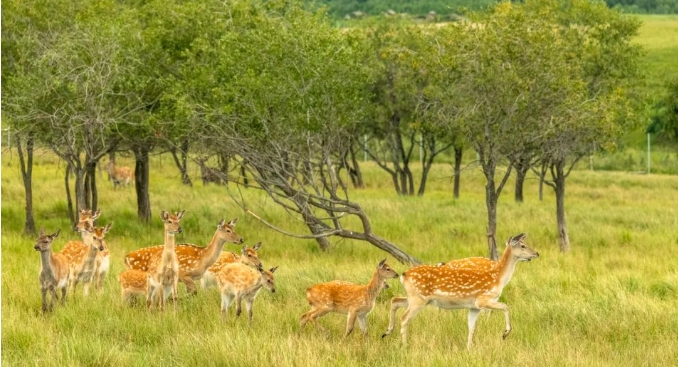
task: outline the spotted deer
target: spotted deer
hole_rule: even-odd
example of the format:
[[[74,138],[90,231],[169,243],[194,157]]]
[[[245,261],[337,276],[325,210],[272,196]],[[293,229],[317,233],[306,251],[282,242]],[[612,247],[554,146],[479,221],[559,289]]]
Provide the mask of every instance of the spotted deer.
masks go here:
[[[123,166],[118,168],[114,161],[109,161],[107,165],[107,171],[109,176],[109,180],[113,182],[114,186],[114,191],[118,185],[124,187],[129,186],[134,178],[134,172],[128,167]]]
[[[61,290],[61,304],[65,305],[69,274],[69,267],[67,258],[63,255],[52,251],[52,246],[53,240],[59,236],[60,230],[50,235],[46,235],[43,228],[41,228],[38,237],[34,246],[35,250],[40,252],[41,266],[39,275],[39,279],[42,297],[42,312],[52,311],[54,302],[59,300],[56,290]],[[49,307],[47,304],[47,291],[51,296]]]
[[[217,275],[217,280],[221,295],[221,311],[222,319],[226,319],[227,311],[231,304],[235,301],[236,307],[236,317],[240,316],[242,310],[241,303],[244,298],[250,324],[253,318],[253,303],[263,286],[273,293],[275,292],[275,283],[273,273],[277,270],[277,266],[265,271],[260,265],[256,269],[241,261],[233,263],[227,264],[221,269]]]
[[[362,285],[341,281],[334,281],[326,283],[317,284],[307,289],[306,297],[312,309],[301,316],[300,323],[301,330],[310,320],[318,328],[328,333],[317,321],[318,318],[330,312],[343,313],[348,314],[347,326],[344,337],[349,336],[353,330],[356,318],[363,335],[367,336],[367,316],[375,306],[377,296],[384,287],[386,279],[399,277],[397,273],[383,259],[378,265],[368,285]]]
[[[179,263],[179,281],[185,284],[188,293],[193,294],[197,293],[195,281],[200,280],[208,270],[221,256],[223,247],[226,242],[230,242],[238,244],[243,243],[244,239],[235,232],[235,226],[238,220],[237,218],[227,223],[222,219],[219,223],[210,243],[206,247],[202,247],[191,244],[180,244],[175,246],[175,250]],[[151,260],[164,250],[164,246],[152,246],[154,247],[143,248],[127,254],[124,260],[126,266],[130,269],[134,269],[142,271],[149,271]]]
[[[164,310],[164,306],[167,298],[171,293],[172,295],[175,314],[177,310],[177,288],[179,276],[179,264],[175,250],[175,235],[182,232],[180,222],[186,210],[171,215],[168,211],[162,211],[161,218],[164,224],[165,239],[164,244],[164,248],[162,252],[153,256],[149,262],[149,285],[147,297],[147,306],[150,308],[153,304],[157,302],[160,310]]]
[[[520,234],[509,239],[501,259],[488,269],[484,262],[477,267],[456,268],[447,266],[433,266],[423,265],[412,268],[403,273],[400,279],[407,293],[407,297],[394,297],[391,302],[388,328],[382,337],[389,335],[394,329],[397,308],[408,307],[401,319],[401,327],[400,331],[403,343],[407,344],[407,325],[425,306],[429,304],[442,309],[469,309],[468,320],[469,331],[466,348],[471,349],[473,335],[480,310],[503,310],[507,327],[503,334],[503,338],[507,337],[512,330],[509,315],[509,309],[507,305],[498,301],[504,288],[512,278],[516,265],[520,261],[529,261],[540,256],[538,252],[524,244],[525,234]]]
[[[94,228],[94,221],[99,218],[101,211],[100,209],[93,213],[89,210],[80,210],[79,215],[79,219],[74,229],[81,234],[82,241],[68,241],[61,251],[61,252],[72,264],[80,262],[91,247],[87,245],[87,239],[91,237],[91,229]],[[109,270],[110,262],[110,255],[107,244],[104,240],[102,243],[104,249],[97,252],[94,264],[94,271],[93,276],[96,289],[101,289],[106,276]],[[74,280],[71,277],[71,282]]]
[[[89,288],[92,281],[94,279],[97,268],[96,260],[99,253],[105,250],[104,243],[104,235],[111,230],[112,222],[105,227],[91,228],[85,231],[85,244],[87,247],[86,251],[82,251],[76,254],[74,252],[69,260],[70,280],[73,294],[79,282],[83,282],[83,295],[86,296],[89,294]]]
[[[201,279],[201,285],[204,289],[217,285],[217,276],[219,272],[225,265],[239,261],[240,256],[232,252],[222,252],[216,262],[208,268]],[[258,252],[262,245],[261,241],[251,248],[246,248],[246,256],[249,258],[258,260]]]
[[[134,299],[135,296],[143,296],[148,299],[150,283],[150,273],[143,271],[132,269],[127,269],[118,276],[118,280],[120,283],[123,303],[131,303]]]

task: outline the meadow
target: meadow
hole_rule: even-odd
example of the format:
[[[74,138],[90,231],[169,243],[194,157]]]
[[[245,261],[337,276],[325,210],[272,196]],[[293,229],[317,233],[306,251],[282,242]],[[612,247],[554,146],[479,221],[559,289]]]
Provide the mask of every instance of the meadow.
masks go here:
[[[368,319],[369,334],[366,339],[358,332],[343,340],[346,317],[332,313],[319,320],[331,333],[329,339],[311,327],[299,332],[298,317],[308,310],[304,289],[315,283],[337,279],[366,283],[385,254],[366,243],[333,238],[331,251],[321,252],[314,241],[286,237],[266,227],[234,204],[225,187],[196,183],[192,189],[181,185],[178,172],[168,156],[153,157],[150,185],[153,219],[149,226],[137,222],[134,189],[114,190],[104,177],[99,182],[101,216],[97,225],[114,224],[106,239],[111,251],[111,270],[103,291],[83,298],[81,289],[70,295],[66,307],[56,307],[52,314],[40,315],[39,256],[33,248],[34,238],[23,236],[23,192],[16,153],[5,151],[2,156],[2,364],[9,366],[148,366],[175,365],[228,366],[417,366],[421,365],[500,366],[631,366],[678,365],[678,310],[678,259],[674,256],[678,238],[678,191],[677,176],[575,170],[568,182],[567,205],[572,252],[560,254],[557,245],[554,196],[548,189],[543,202],[537,199],[537,180],[527,180],[525,203],[513,202],[511,181],[499,202],[498,237],[504,239],[521,232],[528,233],[527,243],[542,254],[538,260],[521,264],[500,299],[511,307],[513,333],[503,341],[504,319],[500,313],[480,317],[471,353],[466,351],[466,311],[440,311],[428,307],[410,324],[410,346],[403,348],[397,331],[387,339],[380,339],[388,323],[388,300],[405,293],[397,280],[390,280],[391,288],[383,291]],[[181,284],[178,315],[123,305],[116,277],[123,269],[122,257],[134,249],[163,243],[160,211],[187,209],[178,241],[206,245],[220,219],[239,217],[237,230],[249,246],[263,240],[260,257],[266,267],[278,266],[275,294],[262,290],[254,306],[254,320],[251,326],[244,317],[220,320],[218,291],[201,289],[196,297],[187,297]],[[435,165],[425,197],[398,197],[390,186],[390,180],[375,164],[363,163],[368,188],[350,192],[371,217],[375,231],[427,263],[487,254],[484,232],[486,222],[482,174],[472,165],[463,172],[461,199],[452,199],[449,164]],[[67,220],[63,182],[64,165],[48,152],[36,156],[34,186],[36,223],[49,231],[62,230],[53,247],[58,251],[70,239],[79,239]],[[288,230],[304,233],[302,225],[255,190],[243,190],[250,208],[265,219]],[[389,258],[388,263],[399,273],[409,268]],[[119,164],[131,165],[131,158],[121,157]],[[224,250],[237,251],[240,246],[226,245]]]

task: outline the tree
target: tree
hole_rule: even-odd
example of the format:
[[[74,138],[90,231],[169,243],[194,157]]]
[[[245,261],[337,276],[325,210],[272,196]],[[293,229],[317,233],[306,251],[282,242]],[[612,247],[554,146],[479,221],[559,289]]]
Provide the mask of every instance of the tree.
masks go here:
[[[182,104],[193,108],[195,118],[191,119],[190,134],[202,142],[202,147],[216,153],[225,153],[246,162],[245,168],[260,190],[309,228],[311,235],[291,233],[258,216],[263,221],[273,228],[288,235],[319,240],[321,248],[329,247],[328,236],[335,236],[366,241],[391,254],[398,260],[409,263],[417,260],[374,233],[367,215],[358,204],[349,200],[348,188],[338,180],[337,167],[354,141],[360,121],[366,117],[367,101],[365,97],[370,77],[362,62],[367,51],[358,35],[331,28],[323,13],[307,13],[298,3],[291,1],[252,3],[235,1],[219,13],[230,15],[219,37],[201,37],[192,44],[182,78],[183,82]],[[250,196],[240,191],[229,190],[233,199],[255,216]],[[350,222],[349,217],[357,217],[358,221]]]

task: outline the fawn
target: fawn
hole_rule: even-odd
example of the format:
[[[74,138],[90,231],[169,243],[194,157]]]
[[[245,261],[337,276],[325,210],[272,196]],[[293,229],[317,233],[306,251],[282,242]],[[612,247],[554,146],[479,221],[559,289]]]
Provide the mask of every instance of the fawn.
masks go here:
[[[236,234],[235,227],[238,220],[237,218],[227,223],[222,219],[219,223],[212,239],[206,247],[202,247],[191,244],[180,244],[175,246],[175,250],[179,263],[179,281],[185,284],[188,293],[193,294],[197,293],[197,289],[195,285],[195,281],[200,279],[216,261],[220,258],[222,249],[225,242],[240,243],[244,242],[243,238]],[[157,256],[163,251],[164,246],[154,246],[137,250],[126,255],[124,262],[129,269],[134,269],[144,271],[149,271],[150,265],[150,261]]]
[[[132,269],[127,269],[117,277],[121,286],[122,300],[126,303],[131,303],[134,296],[139,295],[143,296],[148,299],[150,283],[150,273],[143,271]]]
[[[326,283],[317,284],[307,289],[306,297],[310,304],[312,309],[301,316],[300,325],[302,330],[309,320],[318,328],[328,333],[317,321],[318,318],[330,312],[344,313],[348,314],[348,318],[346,330],[344,337],[351,335],[357,318],[362,334],[367,336],[367,316],[375,306],[377,296],[385,286],[386,279],[399,277],[397,273],[383,259],[378,265],[369,284],[362,285],[341,281],[334,281]]]
[[[408,307],[401,319],[401,333],[403,344],[407,344],[407,327],[410,321],[428,304],[445,309],[469,309],[468,320],[469,333],[466,348],[471,349],[473,335],[480,310],[485,309],[489,310],[498,309],[504,312],[506,324],[506,329],[503,334],[503,338],[507,337],[511,330],[508,306],[498,301],[504,288],[508,283],[513,275],[517,262],[530,260],[539,257],[539,253],[524,244],[525,234],[520,234],[511,238],[507,241],[506,248],[501,259],[488,269],[487,264],[482,263],[477,267],[454,268],[447,266],[433,266],[423,265],[412,268],[403,273],[400,279],[407,293],[407,297],[394,297],[391,302],[388,328],[382,337],[388,336],[393,330],[397,308]]]
[[[52,248],[53,240],[58,237],[60,230],[50,235],[46,235],[42,227],[39,232],[39,236],[36,240],[34,247],[35,250],[40,252],[41,266],[39,276],[42,298],[42,312],[52,311],[54,302],[59,300],[56,290],[61,290],[61,304],[65,305],[69,276],[69,266],[67,258],[63,255],[59,253],[53,253]],[[48,291],[51,295],[50,303],[48,307],[46,300]]]
[[[277,270],[277,266],[265,271],[261,266],[255,269],[243,262],[228,263],[217,273],[217,280],[221,293],[221,311],[222,319],[226,318],[228,309],[231,303],[235,300],[236,306],[236,318],[241,314],[241,302],[244,298],[249,321],[251,324],[253,316],[252,311],[254,301],[262,287],[265,287],[273,293],[275,292],[275,283],[273,273]]]
[[[70,282],[72,285],[72,293],[74,293],[79,281],[83,283],[83,295],[86,296],[89,294],[89,288],[93,278],[95,277],[97,269],[96,263],[97,255],[101,252],[105,250],[103,238],[105,234],[111,229],[112,222],[105,227],[93,228],[85,231],[86,237],[85,243],[88,248],[87,252],[72,253],[72,257],[69,259],[70,277]]]
[[[222,252],[216,262],[208,268],[201,279],[201,286],[204,288],[208,288],[217,285],[217,276],[221,269],[227,264],[236,262],[240,260],[240,256],[232,252]],[[261,247],[263,243],[259,242],[253,248],[246,248],[245,253],[248,258],[258,260],[258,251]]]

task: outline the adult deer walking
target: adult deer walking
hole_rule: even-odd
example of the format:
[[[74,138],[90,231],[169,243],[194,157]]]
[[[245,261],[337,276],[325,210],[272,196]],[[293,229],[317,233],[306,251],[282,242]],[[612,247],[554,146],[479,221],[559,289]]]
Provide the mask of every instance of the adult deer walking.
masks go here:
[[[367,316],[375,306],[377,296],[385,286],[386,279],[399,277],[397,273],[391,269],[384,258],[378,265],[370,282],[366,286],[342,281],[335,281],[318,284],[308,288],[306,295],[312,309],[301,316],[300,325],[302,330],[309,320],[318,328],[328,333],[317,321],[318,318],[330,312],[344,313],[348,315],[346,331],[344,337],[350,335],[353,330],[357,319],[363,335],[367,335]]]
[[[52,311],[54,302],[58,301],[57,290],[61,290],[61,304],[65,305],[69,274],[69,266],[67,258],[59,253],[53,253],[52,248],[53,240],[58,237],[60,230],[50,235],[46,235],[43,228],[41,228],[38,237],[34,246],[35,250],[40,252],[41,266],[39,276],[42,298],[42,312]],[[51,299],[48,307],[46,300],[48,291],[51,295]]]
[[[242,257],[232,252],[222,252],[217,260],[213,265],[209,267],[200,280],[202,288],[207,288],[218,285],[217,281],[217,277],[222,268],[228,264],[238,262],[241,260]],[[244,256],[248,259],[252,259],[259,262],[258,253],[262,245],[261,241],[251,248],[246,248]]]
[[[513,275],[517,262],[530,260],[539,257],[539,253],[524,244],[525,234],[520,234],[509,239],[501,259],[488,269],[483,261],[477,268],[469,267],[455,268],[448,266],[431,266],[425,265],[412,268],[403,273],[401,280],[407,293],[407,297],[394,297],[391,302],[391,307],[388,328],[382,337],[389,335],[394,329],[397,308],[408,307],[401,319],[401,333],[403,344],[407,344],[407,327],[410,321],[428,304],[445,309],[469,309],[468,320],[469,333],[466,348],[471,349],[473,335],[480,310],[485,309],[489,310],[498,309],[504,312],[506,324],[506,329],[503,334],[503,338],[507,337],[512,329],[509,316],[509,309],[507,305],[498,301],[504,288],[508,283]]]
[[[238,220],[237,218],[227,223],[222,219],[218,224],[212,239],[206,247],[202,247],[191,244],[180,244],[175,246],[175,251],[179,264],[179,280],[186,285],[187,292],[191,294],[197,293],[195,281],[200,280],[206,272],[221,256],[223,247],[226,242],[230,242],[239,244],[244,242],[244,239],[235,233],[235,226]],[[165,249],[164,245],[139,249],[126,255],[124,261],[127,268],[143,271],[149,271],[151,260],[155,258]]]
[[[109,179],[113,182],[114,186],[114,191],[119,184],[124,187],[128,186],[134,178],[134,172],[128,167],[117,167],[113,161],[109,161],[107,165],[107,171],[109,175]]]

